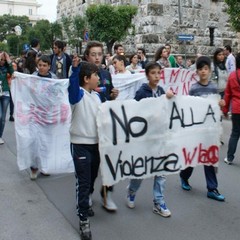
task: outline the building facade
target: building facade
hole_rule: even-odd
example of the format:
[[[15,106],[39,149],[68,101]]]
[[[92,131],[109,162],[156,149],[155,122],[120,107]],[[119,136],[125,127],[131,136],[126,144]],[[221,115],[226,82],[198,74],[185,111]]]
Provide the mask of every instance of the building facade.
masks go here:
[[[42,16],[38,15],[38,10],[41,5],[37,3],[37,0],[1,0],[0,3],[1,15],[7,14],[19,16],[25,16],[29,17],[30,21],[33,25],[39,20],[43,18]]]
[[[195,55],[198,53],[211,55],[216,47],[222,47],[228,44],[233,47],[234,51],[238,51],[240,47],[240,39],[237,33],[231,28],[227,11],[227,6],[223,0],[131,0],[82,0],[58,0],[57,15],[58,20],[62,16],[73,16],[79,14],[83,16],[85,11],[90,4],[107,4],[118,5],[129,4],[138,6],[138,14],[133,20],[135,27],[134,36],[128,36],[124,43],[127,53],[133,52],[138,47],[144,47],[148,53],[154,53],[158,47],[166,43],[171,43],[173,53],[185,53],[189,55]],[[194,38],[189,41],[183,41],[179,40],[179,35],[189,35]]]

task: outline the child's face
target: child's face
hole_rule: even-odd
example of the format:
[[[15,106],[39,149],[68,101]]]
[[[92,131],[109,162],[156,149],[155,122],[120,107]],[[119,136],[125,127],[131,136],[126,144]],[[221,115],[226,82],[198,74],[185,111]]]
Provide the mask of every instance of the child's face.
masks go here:
[[[202,68],[198,69],[197,68],[197,73],[199,76],[201,82],[201,80],[204,81],[208,80],[209,77],[211,72],[209,67],[208,65],[204,65]]]
[[[88,81],[88,86],[89,90],[93,90],[97,88],[98,87],[99,79],[98,73],[96,72],[97,73],[92,73],[89,79],[87,79]]]
[[[154,68],[150,70],[147,76],[149,82],[149,86],[152,88],[156,88],[160,80],[161,73],[161,69],[159,68]]]
[[[92,63],[98,66],[101,66],[102,61],[103,57],[103,52],[101,47],[93,47],[89,50],[89,54],[90,55],[86,56],[88,62]]]
[[[50,71],[50,65],[48,63],[44,62],[41,60],[39,60],[38,62],[38,66],[37,64],[38,68],[39,74],[44,76],[48,75],[49,69]]]

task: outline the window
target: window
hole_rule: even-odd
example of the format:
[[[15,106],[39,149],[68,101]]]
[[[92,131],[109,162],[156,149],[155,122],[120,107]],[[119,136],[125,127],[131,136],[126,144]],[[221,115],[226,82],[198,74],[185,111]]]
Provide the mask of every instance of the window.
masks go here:
[[[32,9],[29,9],[29,15],[32,15]]]
[[[209,32],[210,42],[210,46],[214,46],[214,29],[216,28],[212,27],[209,27]]]

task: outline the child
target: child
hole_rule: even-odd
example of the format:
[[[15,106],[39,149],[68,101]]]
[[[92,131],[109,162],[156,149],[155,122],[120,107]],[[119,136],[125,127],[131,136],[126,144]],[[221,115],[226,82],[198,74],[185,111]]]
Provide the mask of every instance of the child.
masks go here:
[[[197,75],[198,73],[200,79],[197,83],[193,84],[189,92],[189,95],[194,96],[202,96],[212,94],[218,94],[217,87],[215,84],[208,80],[211,73],[211,61],[208,57],[204,56],[202,56],[197,59],[196,63]],[[225,197],[219,193],[217,189],[218,185],[215,170],[213,166],[208,166],[204,165],[205,178],[206,178],[208,192],[207,193],[207,197],[219,201],[224,201]],[[193,167],[188,167],[180,172],[181,182],[182,188],[187,191],[191,191],[191,186],[189,185],[188,180],[190,177],[193,171]]]
[[[98,148],[98,141],[96,119],[97,111],[101,101],[98,93],[93,90],[98,86],[99,79],[98,72],[98,68],[95,64],[84,62],[82,62],[78,68],[78,65],[77,59],[73,59],[72,74],[70,77],[69,98],[72,110],[72,118],[70,132],[72,154],[75,168],[75,174],[77,182],[76,186],[77,202],[77,209],[80,220],[80,237],[85,240],[92,240],[88,215],[89,203],[89,196],[91,187],[97,177],[100,159]]]
[[[135,99],[138,101],[144,98],[153,97],[159,97],[165,93],[162,87],[158,86],[160,80],[161,66],[157,63],[151,62],[146,65],[145,70],[146,75],[149,82],[148,83],[144,83],[136,93]],[[166,180],[164,176],[155,176],[154,181],[153,190],[153,194],[154,198],[153,201],[154,203],[153,212],[160,215],[164,217],[171,217],[171,212],[167,207],[165,202],[163,193],[165,188],[165,182]],[[137,191],[141,185],[142,179],[131,179],[128,188],[127,204],[129,208],[135,208],[135,196]],[[166,95],[170,99],[174,94],[169,90]]]
[[[38,70],[31,74],[41,77],[48,78],[58,79],[57,78],[57,77],[54,73],[50,72],[50,66],[51,62],[50,58],[46,55],[42,55],[38,60],[37,64]],[[32,180],[36,180],[38,175],[38,167],[36,162],[34,163],[32,163],[32,165],[30,169],[30,179]],[[41,173],[41,174],[45,176],[50,176],[50,174],[46,173],[45,174],[42,170]]]
[[[57,79],[57,77],[54,73],[50,72],[51,62],[51,58],[46,55],[41,55],[41,57],[39,58],[37,62],[37,67],[39,69],[32,74],[40,77],[51,78]]]

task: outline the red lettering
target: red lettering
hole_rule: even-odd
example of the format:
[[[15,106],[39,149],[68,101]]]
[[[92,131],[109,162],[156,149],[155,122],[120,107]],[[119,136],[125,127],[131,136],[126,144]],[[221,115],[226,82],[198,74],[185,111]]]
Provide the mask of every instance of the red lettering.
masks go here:
[[[186,148],[183,148],[183,151],[182,149],[185,161],[185,165],[191,165],[197,151],[198,147],[196,147],[195,146],[194,151],[190,157],[191,152],[187,152]]]

